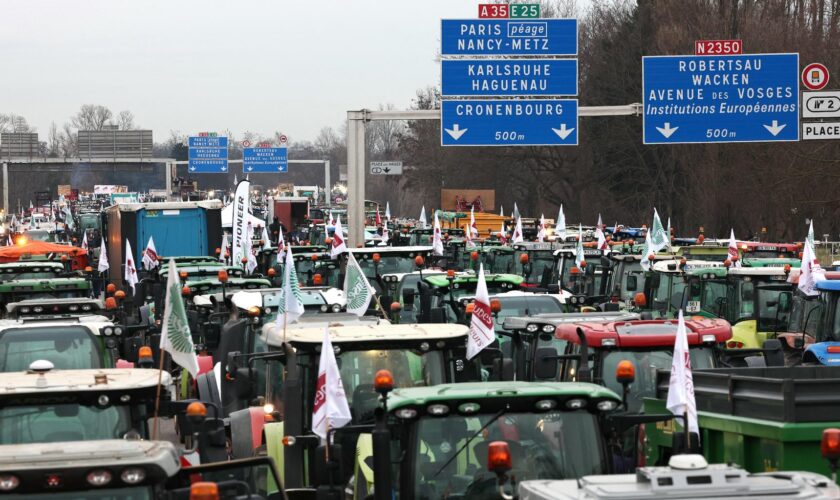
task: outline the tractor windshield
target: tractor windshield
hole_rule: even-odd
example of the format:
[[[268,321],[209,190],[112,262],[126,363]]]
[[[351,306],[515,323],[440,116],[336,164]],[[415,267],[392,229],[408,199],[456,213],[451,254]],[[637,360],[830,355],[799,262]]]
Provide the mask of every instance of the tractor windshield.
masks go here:
[[[442,351],[426,351],[402,349],[343,351],[338,359],[343,387],[356,422],[367,420],[371,417],[378,403],[378,395],[375,391],[371,382],[375,373],[383,369],[389,370],[393,376],[395,387],[412,387],[436,385],[446,382],[446,368]]]
[[[120,439],[132,429],[129,406],[87,406],[73,403],[51,404],[36,404],[31,405],[7,406],[0,408],[0,444],[20,444],[54,442],[83,441],[109,439]]]
[[[516,274],[520,275],[526,278],[526,283],[531,284],[540,284],[543,276],[547,269],[549,274],[552,270],[554,265],[554,258],[552,250],[533,250],[526,252],[518,252],[516,259]],[[527,254],[529,258],[530,273],[526,275],[525,272],[526,268],[519,260],[520,254]]]
[[[513,468],[511,472],[519,481],[529,479],[570,479],[592,474],[606,474],[606,463],[599,443],[601,439],[596,416],[585,411],[544,413],[505,413],[480,433],[475,434],[495,416],[490,414],[468,416],[455,414],[441,418],[427,417],[419,421],[413,448],[406,456],[414,462],[414,498],[421,499],[456,498],[471,499],[493,498],[497,490],[497,476],[487,470],[488,444],[493,441],[506,441],[510,449]],[[461,450],[469,438],[475,435],[473,439]]]
[[[601,362],[603,367],[597,371],[602,374],[604,386],[620,394],[623,390],[622,386],[614,377],[619,361],[628,360],[634,364],[636,376],[634,383],[630,385],[628,397],[629,412],[640,412],[642,408],[643,398],[656,396],[656,370],[670,370],[672,365],[673,351],[670,347],[653,350],[613,350],[607,351]],[[690,350],[691,370],[715,368],[715,360],[713,348],[705,346],[691,346]]]
[[[756,287],[757,291],[757,297],[758,321],[757,330],[771,332],[788,331],[790,324],[790,300],[791,290],[785,287],[773,286],[768,287],[760,285]],[[786,297],[782,297],[783,293]]]
[[[22,328],[10,329],[0,333],[0,372],[26,371],[34,360],[47,360],[52,362],[56,369],[76,369],[103,368],[103,361],[96,338],[85,328],[78,326],[59,327]]]

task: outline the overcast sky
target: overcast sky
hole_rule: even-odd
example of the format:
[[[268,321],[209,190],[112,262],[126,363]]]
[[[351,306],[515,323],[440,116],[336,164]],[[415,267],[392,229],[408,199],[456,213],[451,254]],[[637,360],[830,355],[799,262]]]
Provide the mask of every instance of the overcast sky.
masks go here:
[[[0,37],[0,113],[13,112],[24,116],[45,141],[52,120],[60,126],[84,103],[103,104],[116,113],[127,108],[134,113],[137,125],[154,130],[156,141],[165,141],[171,129],[187,133],[229,129],[238,135],[247,130],[267,134],[280,130],[293,140],[314,139],[322,126],[340,127],[348,109],[373,108],[382,103],[392,103],[399,108],[408,108],[416,89],[438,83],[439,69],[435,59],[440,43],[440,18],[476,18],[478,0],[245,0],[227,1],[205,0],[45,0],[23,1],[3,0]]]

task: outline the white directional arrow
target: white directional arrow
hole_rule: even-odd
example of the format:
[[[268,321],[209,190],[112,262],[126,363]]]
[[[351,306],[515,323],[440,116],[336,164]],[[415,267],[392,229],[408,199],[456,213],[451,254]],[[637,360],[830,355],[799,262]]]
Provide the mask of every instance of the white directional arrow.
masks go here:
[[[786,126],[786,124],[779,125],[777,120],[773,120],[771,125],[763,125],[773,136],[777,136]]]
[[[671,128],[669,122],[665,122],[664,127],[656,127],[657,130],[666,138],[670,138],[670,137],[674,132],[678,130],[679,127],[675,127]]]
[[[249,166],[248,169],[249,172],[253,170],[253,167],[251,166]]]
[[[560,125],[560,129],[552,128],[552,129],[560,138],[561,140],[565,140],[576,128],[567,128],[566,123]]]
[[[193,173],[196,169],[196,167],[192,166],[194,167],[190,167],[190,171],[193,171]]]
[[[453,139],[457,141],[463,134],[467,132],[468,129],[460,129],[458,124],[453,124],[453,128],[451,129],[445,129],[445,130]]]

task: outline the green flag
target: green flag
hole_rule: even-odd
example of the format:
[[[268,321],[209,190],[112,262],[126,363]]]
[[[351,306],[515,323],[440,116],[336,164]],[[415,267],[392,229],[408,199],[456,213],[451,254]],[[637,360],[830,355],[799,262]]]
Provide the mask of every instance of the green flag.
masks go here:
[[[652,226],[649,232],[651,245],[650,252],[655,253],[669,246],[670,242],[670,238],[666,233],[656,209],[654,209],[654,216]]]
[[[188,370],[194,378],[198,375],[198,364],[194,346],[191,335],[181,292],[181,283],[173,260],[169,261],[167,287],[160,345],[161,351],[169,352],[174,362]]]

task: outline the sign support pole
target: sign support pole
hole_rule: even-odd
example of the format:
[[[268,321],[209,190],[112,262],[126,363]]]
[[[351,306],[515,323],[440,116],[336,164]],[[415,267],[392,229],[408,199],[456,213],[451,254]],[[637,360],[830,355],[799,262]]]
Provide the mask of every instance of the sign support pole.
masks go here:
[[[441,120],[441,109],[427,110],[381,110],[375,111],[363,109],[347,112],[347,158],[348,198],[347,202],[348,228],[347,234],[350,245],[364,244],[364,228],[365,222],[364,211],[365,189],[365,122],[379,120],[402,120],[406,121],[421,120]],[[642,106],[639,102],[634,104],[611,106],[583,106],[578,108],[578,116],[641,116]]]
[[[2,166],[3,186],[3,208],[7,215],[10,211],[9,206],[9,186],[8,163],[4,162]]]

